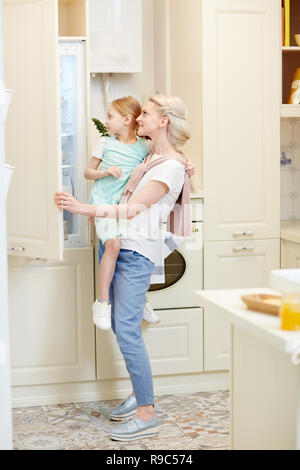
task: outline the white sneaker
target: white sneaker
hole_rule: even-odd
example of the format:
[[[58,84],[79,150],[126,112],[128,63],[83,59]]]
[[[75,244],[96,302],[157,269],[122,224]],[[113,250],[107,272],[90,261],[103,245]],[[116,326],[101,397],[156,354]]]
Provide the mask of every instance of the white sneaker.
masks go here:
[[[161,320],[158,316],[154,311],[151,305],[148,300],[147,300],[144,307],[143,314],[143,319],[148,322],[151,323],[157,323],[161,321]]]
[[[97,299],[92,306],[93,314],[93,321],[95,325],[99,328],[103,330],[110,330],[111,328],[111,304],[108,302],[99,302]]]

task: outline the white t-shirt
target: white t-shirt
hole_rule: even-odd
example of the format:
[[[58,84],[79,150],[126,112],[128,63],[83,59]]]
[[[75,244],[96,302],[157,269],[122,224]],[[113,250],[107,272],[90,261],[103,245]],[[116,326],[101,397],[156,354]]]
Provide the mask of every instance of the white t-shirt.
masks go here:
[[[169,190],[159,201],[141,212],[131,220],[123,219],[119,219],[121,235],[121,249],[127,249],[136,251],[151,260],[155,265],[162,266],[164,257],[164,230],[162,230],[162,222],[166,222],[170,213],[175,205],[184,184],[185,172],[185,166],[178,161],[172,159],[153,167],[144,175],[131,197],[135,195],[149,182],[153,180],[163,182],[168,186]],[[159,158],[162,156],[154,154],[151,159]]]

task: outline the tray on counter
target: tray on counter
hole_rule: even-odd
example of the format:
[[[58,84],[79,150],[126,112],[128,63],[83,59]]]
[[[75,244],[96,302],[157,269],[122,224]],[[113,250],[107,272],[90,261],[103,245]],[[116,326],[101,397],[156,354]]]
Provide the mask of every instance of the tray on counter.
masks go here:
[[[280,296],[268,294],[255,294],[251,295],[243,295],[241,298],[247,307],[249,309],[265,313],[276,316],[279,315],[280,306],[282,297]]]

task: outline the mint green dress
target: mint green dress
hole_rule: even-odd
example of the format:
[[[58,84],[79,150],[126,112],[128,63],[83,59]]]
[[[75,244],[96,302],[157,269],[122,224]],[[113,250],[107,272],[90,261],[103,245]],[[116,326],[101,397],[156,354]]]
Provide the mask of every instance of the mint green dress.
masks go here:
[[[136,166],[142,162],[149,152],[145,139],[138,137],[136,144],[125,144],[117,140],[114,136],[102,137],[97,144],[91,156],[101,159],[101,170],[105,170],[112,166],[116,166],[122,170],[122,174],[118,179],[111,175],[97,180],[93,183],[88,202],[93,205],[110,204],[119,204],[121,198],[124,192],[124,188]],[[108,240],[116,237],[120,235],[119,226],[117,219],[95,217],[95,226],[98,238],[104,243]]]

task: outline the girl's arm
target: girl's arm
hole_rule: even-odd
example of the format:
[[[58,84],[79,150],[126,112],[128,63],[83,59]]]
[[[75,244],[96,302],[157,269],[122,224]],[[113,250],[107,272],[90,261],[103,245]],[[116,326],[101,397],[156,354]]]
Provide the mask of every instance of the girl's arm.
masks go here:
[[[104,177],[107,176],[103,170],[98,170],[99,164],[101,163],[101,159],[95,157],[91,157],[89,161],[85,171],[84,173],[84,177],[89,180],[96,180]]]
[[[70,212],[88,216],[90,217],[113,218],[120,218],[131,219],[157,202],[169,191],[168,185],[160,181],[149,181],[142,190],[130,200],[128,204],[110,205],[99,205],[81,204],[70,194],[63,192],[55,193],[54,201],[59,208],[67,210]]]
[[[105,177],[110,175],[116,177],[114,178],[118,178],[121,176],[122,172],[119,168],[112,166],[108,168],[105,170],[98,170],[99,163],[102,160],[96,157],[92,157],[89,162],[85,171],[84,176],[86,179],[93,180],[97,180]]]

